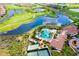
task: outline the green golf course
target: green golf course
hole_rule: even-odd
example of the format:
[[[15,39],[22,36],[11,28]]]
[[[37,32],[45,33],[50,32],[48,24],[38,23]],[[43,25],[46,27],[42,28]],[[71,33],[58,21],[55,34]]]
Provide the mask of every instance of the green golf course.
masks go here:
[[[56,15],[52,12],[48,12],[47,10],[41,13],[32,12],[32,8],[27,7],[23,7],[14,5],[10,4],[12,5],[9,4],[5,6],[7,11],[6,15],[5,15],[1,18],[0,19],[6,18],[5,17],[9,14],[7,14],[9,10],[27,10],[31,12],[26,12],[28,11],[18,14],[16,14],[14,15],[4,22],[0,24],[0,32],[3,32],[15,29],[21,25],[25,23],[27,23],[31,22],[36,18],[40,16],[47,15],[51,16],[51,15],[55,16]]]

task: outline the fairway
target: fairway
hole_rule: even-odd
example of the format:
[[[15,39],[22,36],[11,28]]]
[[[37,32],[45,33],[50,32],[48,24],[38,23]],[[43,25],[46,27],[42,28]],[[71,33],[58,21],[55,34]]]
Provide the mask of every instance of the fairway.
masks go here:
[[[17,28],[23,24],[27,24],[31,22],[36,18],[40,16],[42,16],[46,15],[51,17],[55,17],[56,15],[56,14],[50,11],[48,12],[47,8],[45,11],[41,12],[34,12],[33,6],[31,9],[31,7],[27,7],[15,5],[11,4],[7,4],[5,7],[7,12],[3,17],[0,17],[0,20],[4,19],[4,18],[7,20],[5,21],[4,22],[0,24],[0,32],[4,32],[16,29]],[[8,13],[10,10],[25,10],[25,12],[17,14],[15,14],[8,18],[9,19],[5,18],[7,15],[8,16],[9,13]],[[10,13],[14,13],[15,12],[10,12]]]
[[[32,13],[24,12],[26,13],[17,14],[10,18],[8,18],[10,19],[5,22],[1,24],[0,25],[0,32],[3,32],[11,30],[16,28],[21,25],[25,23],[28,23],[35,19],[36,17],[44,14],[45,13]]]

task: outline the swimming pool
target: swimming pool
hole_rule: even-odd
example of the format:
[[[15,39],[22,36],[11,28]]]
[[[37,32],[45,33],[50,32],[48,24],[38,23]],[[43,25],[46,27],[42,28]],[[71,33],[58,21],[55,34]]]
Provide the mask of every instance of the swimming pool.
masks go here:
[[[47,29],[43,29],[39,35],[41,37],[45,38],[46,39],[50,39],[52,37],[51,32]]]

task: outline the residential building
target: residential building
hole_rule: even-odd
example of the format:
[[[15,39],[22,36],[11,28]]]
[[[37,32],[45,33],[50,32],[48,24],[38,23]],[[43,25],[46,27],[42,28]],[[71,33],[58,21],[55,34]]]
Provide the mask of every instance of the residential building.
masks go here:
[[[78,30],[76,26],[74,25],[71,25],[64,27],[63,30],[67,30],[67,34],[68,34],[72,36],[77,35],[78,34]]]
[[[6,12],[6,11],[3,5],[0,5],[0,16],[3,16]]]
[[[63,44],[64,46],[65,39],[67,39],[66,31],[62,31],[57,37],[56,39],[52,39],[52,41],[50,41],[50,46],[51,46],[57,50],[57,51],[61,51],[63,48]]]

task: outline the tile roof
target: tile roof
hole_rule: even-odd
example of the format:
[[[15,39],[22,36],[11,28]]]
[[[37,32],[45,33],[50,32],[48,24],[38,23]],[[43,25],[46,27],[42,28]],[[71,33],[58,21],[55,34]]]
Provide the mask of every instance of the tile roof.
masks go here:
[[[3,5],[0,5],[0,16],[3,16],[5,13],[5,9]]]
[[[66,31],[61,31],[63,32],[59,34],[59,37],[58,35],[56,39],[52,39],[52,41],[50,43],[51,46],[59,50],[62,50],[64,43],[65,39],[67,39]]]
[[[64,27],[63,30],[67,30],[67,33],[72,35],[76,35],[78,32],[77,27],[74,25],[71,25]]]

